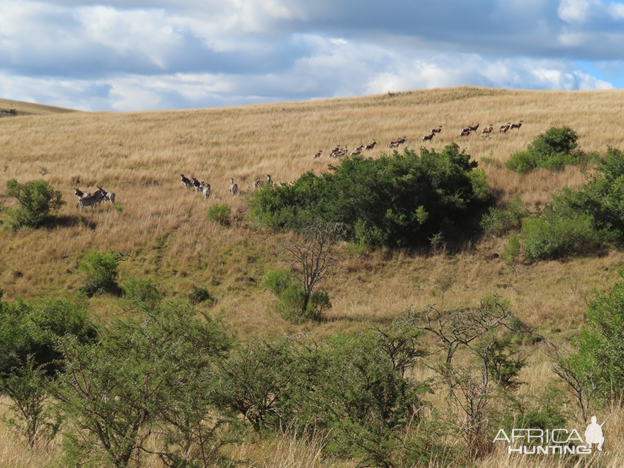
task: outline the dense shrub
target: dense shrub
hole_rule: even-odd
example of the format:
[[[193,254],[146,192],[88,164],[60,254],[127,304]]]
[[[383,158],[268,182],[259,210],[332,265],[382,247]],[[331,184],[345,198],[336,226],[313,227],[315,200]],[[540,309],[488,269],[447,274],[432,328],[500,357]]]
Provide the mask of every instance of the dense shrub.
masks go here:
[[[606,244],[613,240],[613,236],[606,231],[596,231],[590,216],[582,214],[577,216],[563,217],[556,216],[533,218],[524,221],[521,233],[521,237],[524,243],[524,252],[529,260],[534,261],[559,258],[569,254],[578,253],[585,254],[598,251]]]
[[[6,182],[6,196],[16,198],[20,206],[17,208],[8,210],[12,226],[15,230],[21,227],[38,227],[45,223],[50,217],[50,212],[61,208],[65,203],[62,199],[61,192],[54,190],[48,182],[41,180],[27,182],[23,184],[19,184],[14,178]]]
[[[521,173],[524,173],[536,168],[559,169],[567,165],[574,165],[585,164],[597,156],[594,154],[587,154],[577,148],[578,134],[569,127],[565,126],[560,128],[553,127],[544,133],[539,135],[527,148],[527,150],[514,153],[506,163],[505,168]]]
[[[343,238],[373,246],[421,246],[430,244],[430,238],[441,233],[445,239],[452,239],[475,219],[475,213],[490,201],[484,172],[475,170],[477,164],[455,144],[450,144],[440,153],[422,148],[420,156],[411,150],[374,159],[359,156],[344,159],[338,167],[330,167],[330,172],[319,176],[309,172],[304,174],[292,184],[270,185],[254,193],[250,201],[250,216],[263,225],[299,229],[319,219],[344,226],[341,234]]]
[[[229,226],[231,222],[230,217],[231,213],[231,209],[228,205],[224,203],[224,204],[215,205],[209,208],[206,217],[206,221],[216,222],[224,226]]]
[[[513,201],[504,209],[491,207],[488,213],[482,217],[481,225],[487,235],[502,236],[513,230],[518,230],[521,228],[523,219],[529,216],[529,210],[519,197],[515,197]]]
[[[118,263],[115,253],[109,252],[105,254],[97,251],[94,251],[87,254],[79,266],[80,270],[86,273],[86,280],[85,284],[81,289],[86,295],[90,297],[97,293],[109,293],[115,295],[120,295],[121,289],[117,283],[118,271],[117,273]]]

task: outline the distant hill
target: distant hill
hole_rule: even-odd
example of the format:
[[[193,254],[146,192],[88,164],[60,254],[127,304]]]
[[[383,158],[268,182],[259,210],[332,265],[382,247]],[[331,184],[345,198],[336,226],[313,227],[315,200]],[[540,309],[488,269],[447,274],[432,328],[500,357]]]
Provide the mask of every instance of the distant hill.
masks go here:
[[[23,115],[43,115],[58,114],[76,112],[75,110],[52,106],[5,99],[0,99],[0,117],[7,117]]]

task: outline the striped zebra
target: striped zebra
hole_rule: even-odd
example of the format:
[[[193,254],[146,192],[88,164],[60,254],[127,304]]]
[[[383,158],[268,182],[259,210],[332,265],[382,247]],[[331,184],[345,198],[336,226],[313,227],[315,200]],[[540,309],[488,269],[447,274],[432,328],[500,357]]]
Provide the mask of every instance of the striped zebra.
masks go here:
[[[185,186],[187,188],[193,187],[193,184],[190,179],[186,178],[183,174],[180,174],[181,178],[181,181]]]
[[[265,182],[259,180],[254,182],[253,187],[255,189],[261,189],[265,184]],[[270,183],[271,181],[271,175],[267,174],[267,179],[266,183]]]
[[[210,184],[203,184],[202,191],[203,195],[203,199],[206,200],[209,198],[211,192],[211,188]]]
[[[238,191],[238,185],[234,183],[234,178],[231,178],[231,180],[230,191],[232,195],[236,195]]]
[[[95,205],[100,203],[101,201],[99,198],[94,195],[93,196],[85,197],[79,199],[78,203],[81,211],[86,207],[90,207],[94,210]]]
[[[110,202],[113,206],[115,203],[115,193],[113,192],[107,192],[102,188],[98,186],[98,192],[95,193],[98,194],[98,193],[102,194],[97,196],[102,196],[103,194],[103,200]]]

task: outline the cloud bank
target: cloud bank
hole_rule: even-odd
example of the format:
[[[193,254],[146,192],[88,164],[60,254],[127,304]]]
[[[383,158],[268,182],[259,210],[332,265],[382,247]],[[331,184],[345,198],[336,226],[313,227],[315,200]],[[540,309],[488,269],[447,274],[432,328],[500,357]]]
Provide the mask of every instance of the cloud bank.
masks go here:
[[[368,94],[409,89],[467,85],[538,89],[605,89],[624,85],[621,75],[624,68],[624,3],[593,0],[474,0],[468,4],[458,0],[432,2],[352,0],[177,0],[111,0],[102,2],[62,0],[45,2],[0,0],[0,97],[37,102],[88,110],[133,110],[198,107]]]

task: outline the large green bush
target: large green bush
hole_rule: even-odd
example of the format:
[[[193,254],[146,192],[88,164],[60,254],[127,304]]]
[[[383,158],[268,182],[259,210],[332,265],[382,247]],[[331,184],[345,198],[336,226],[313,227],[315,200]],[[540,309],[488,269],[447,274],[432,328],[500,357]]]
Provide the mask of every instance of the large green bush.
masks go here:
[[[342,238],[375,246],[424,246],[430,244],[430,238],[440,234],[446,239],[453,239],[477,218],[478,211],[490,202],[484,172],[475,170],[477,164],[454,143],[445,147],[441,153],[422,148],[419,155],[407,148],[403,154],[396,153],[375,159],[358,156],[344,159],[338,167],[330,167],[330,172],[317,176],[310,172],[304,174],[292,184],[272,184],[253,194],[250,200],[250,216],[263,226],[284,227],[296,230],[320,220],[343,226]]]
[[[585,164],[596,155],[589,155],[578,149],[578,134],[569,127],[565,126],[560,128],[553,127],[544,133],[539,135],[531,144],[529,144],[526,150],[514,153],[505,164],[506,168],[520,173],[524,173],[536,168],[559,169],[567,165],[572,165]]]
[[[529,216],[529,210],[519,197],[515,197],[512,201],[506,208],[502,209],[491,207],[488,213],[482,217],[481,225],[487,235],[502,236],[513,230],[520,230],[523,220]]]
[[[320,321],[325,311],[330,310],[332,306],[328,293],[322,290],[318,290],[311,292],[309,299],[306,304],[304,290],[288,269],[285,269],[268,272],[264,285],[276,296],[277,300],[273,305],[273,310],[281,317],[286,320],[296,323],[309,320]]]
[[[65,203],[62,199],[61,192],[54,190],[50,184],[43,180],[30,181],[20,185],[14,178],[6,182],[6,196],[17,199],[20,207],[8,210],[12,226],[15,230],[21,227],[36,227],[40,226],[49,220],[51,211],[60,209]]]

